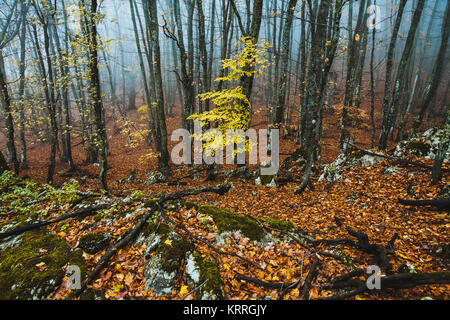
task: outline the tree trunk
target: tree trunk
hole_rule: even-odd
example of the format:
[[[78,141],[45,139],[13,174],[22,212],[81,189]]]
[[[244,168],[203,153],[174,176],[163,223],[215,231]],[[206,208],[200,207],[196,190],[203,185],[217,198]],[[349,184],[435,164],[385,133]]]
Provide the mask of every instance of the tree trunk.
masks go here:
[[[414,133],[418,132],[419,129],[422,123],[425,112],[428,108],[435,97],[438,88],[444,71],[448,62],[445,59],[446,53],[447,53],[448,41],[450,34],[450,4],[448,1],[447,4],[444,18],[444,22],[442,28],[442,35],[440,47],[438,55],[434,65],[432,75],[425,88],[424,97],[419,113],[415,120],[413,128]]]
[[[23,170],[28,168],[27,159],[27,146],[25,138],[25,99],[26,101],[25,92],[25,82],[26,60],[25,62],[26,54],[26,23],[24,22],[21,29],[20,38],[20,61],[19,72],[20,76],[19,87],[19,91],[18,93],[20,101],[19,106],[19,121],[18,125],[20,141],[21,150],[20,155],[20,164]]]
[[[162,81],[161,64],[161,57],[159,41],[159,32],[158,15],[156,1],[151,0],[147,0],[150,18],[150,27],[151,41],[153,53],[154,63],[155,91],[156,100],[157,128],[157,135],[158,139],[156,141],[158,156],[158,162],[161,172],[166,176],[170,176],[169,159],[169,153],[167,147],[167,133],[165,117],[164,97]]]
[[[448,112],[446,118],[446,123],[444,129],[444,135],[443,135],[441,144],[436,154],[432,171],[432,182],[436,182],[440,181],[442,177],[441,170],[444,159],[445,160],[447,152],[450,146],[450,112]]]
[[[359,4],[359,10],[357,22],[353,37],[349,39],[348,54],[347,75],[345,87],[345,95],[341,121],[341,131],[339,139],[339,151],[342,152],[346,141],[350,138],[350,133],[347,129],[352,126],[351,120],[348,109],[351,107],[355,107],[355,101],[357,82],[358,82],[357,75],[358,68],[362,68],[362,66],[358,66],[358,62],[364,63],[360,58],[361,53],[360,51],[361,43],[360,38],[365,16],[366,0],[362,0]],[[349,25],[351,24],[349,20]]]
[[[401,22],[404,10],[407,0],[400,0],[400,2],[390,42],[387,54],[386,70],[385,83],[383,103],[382,110],[382,128],[387,127],[388,118],[389,104],[391,92],[391,85],[393,69],[394,59],[394,55],[397,37]],[[387,134],[383,132],[380,136],[378,144],[379,149],[384,150],[387,146]]]
[[[8,162],[13,164],[13,167],[16,174],[20,173],[19,172],[19,163],[17,159],[17,155],[14,138],[14,131],[13,116],[11,106],[11,99],[9,94],[8,87],[4,65],[3,50],[4,49],[0,49],[0,82],[1,98],[5,112],[5,118],[7,142],[6,144],[7,148],[7,157]]]
[[[97,11],[98,7],[97,0],[91,0],[91,5],[88,18],[88,23],[85,27],[86,36],[88,37],[89,55],[88,67],[91,87],[90,88],[91,101],[94,111],[96,130],[96,138],[98,146],[100,167],[99,178],[103,189],[108,191],[107,180],[107,163],[106,140],[105,141],[106,132],[103,111],[99,71],[98,66],[98,54],[97,31]]]
[[[290,38],[294,12],[298,0],[289,0],[288,6],[286,10],[286,19],[283,30],[283,37],[281,51],[281,70],[278,87],[278,95],[277,106],[275,114],[275,125],[280,127],[283,120],[286,96],[286,84],[287,80],[288,66],[290,51]]]
[[[391,129],[394,125],[395,121],[398,111],[400,99],[401,89],[405,80],[405,73],[407,65],[408,59],[410,57],[413,46],[415,36],[417,28],[419,24],[425,1],[426,0],[419,0],[415,11],[412,20],[411,24],[406,41],[405,47],[398,67],[396,78],[394,84],[394,89],[392,95],[392,101],[389,110],[387,114],[387,118],[383,125],[381,129],[380,142],[381,146],[386,147],[387,143],[388,136]]]
[[[0,150],[0,175],[3,174],[4,171],[9,170],[8,165],[5,158],[4,157],[2,152]]]

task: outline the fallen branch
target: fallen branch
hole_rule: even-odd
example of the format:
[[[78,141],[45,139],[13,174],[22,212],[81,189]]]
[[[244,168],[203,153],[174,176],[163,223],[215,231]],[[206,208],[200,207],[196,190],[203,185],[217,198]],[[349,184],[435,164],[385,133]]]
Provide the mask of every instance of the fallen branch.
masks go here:
[[[7,232],[0,233],[0,239],[3,239],[12,236],[18,235],[23,233],[27,231],[38,229],[42,227],[56,223],[65,220],[76,217],[86,216],[95,214],[99,210],[108,208],[113,204],[107,203],[97,205],[86,208],[80,208],[70,213],[60,216],[56,218],[43,221],[39,221],[35,223],[23,226],[21,226]]]
[[[194,170],[186,175],[171,181],[169,181],[167,182],[168,186],[184,185],[188,184],[184,182],[181,181],[187,178],[190,178],[197,174],[207,170],[206,168],[202,168],[204,169],[196,170],[194,172]]]
[[[392,269],[390,262],[388,261],[387,254],[391,253],[393,249],[394,243],[398,238],[397,232],[390,240],[386,246],[383,246],[379,244],[371,244],[367,235],[361,232],[358,232],[350,228],[347,228],[347,232],[352,236],[356,238],[357,242],[347,238],[343,239],[325,239],[313,240],[312,243],[314,245],[324,244],[329,245],[347,245],[352,247],[363,252],[374,256],[375,264],[380,266],[381,269],[387,273],[390,273]]]
[[[406,289],[422,285],[445,284],[450,284],[450,272],[436,272],[432,273],[403,273],[395,274],[383,277],[380,280],[380,290],[370,290],[365,283],[359,287],[352,291],[319,299],[320,300],[340,300],[348,298],[367,292],[379,292],[388,289]],[[348,282],[348,287],[354,287],[355,282]],[[346,287],[341,283],[338,287],[343,288]]]
[[[354,277],[358,277],[364,274],[365,273],[363,269],[356,269],[346,274],[336,277],[333,282],[336,283],[336,282],[340,282],[345,281]]]
[[[199,285],[189,292],[183,297],[182,298],[181,300],[184,300],[193,293],[198,290],[202,287],[207,283],[209,279],[207,279]]]
[[[445,210],[450,210],[450,198],[442,199],[422,200],[408,200],[399,198],[397,202],[404,205],[413,206],[433,206],[437,208],[442,211]]]
[[[317,267],[318,267],[320,263],[318,258],[314,256],[314,259],[312,263],[312,265],[309,271],[302,288],[301,297],[304,301],[309,299],[309,292],[311,288],[312,282],[316,277],[318,273]]]

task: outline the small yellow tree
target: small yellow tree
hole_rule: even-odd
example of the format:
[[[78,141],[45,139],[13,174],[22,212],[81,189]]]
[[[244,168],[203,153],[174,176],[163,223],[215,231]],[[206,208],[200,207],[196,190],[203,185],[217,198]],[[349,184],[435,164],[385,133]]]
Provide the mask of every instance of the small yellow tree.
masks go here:
[[[206,112],[191,115],[188,119],[201,122],[203,128],[209,123],[213,123],[215,128],[220,131],[227,144],[242,142],[236,140],[244,138],[234,135],[231,138],[226,136],[227,130],[236,130],[240,129],[244,131],[249,127],[251,104],[240,85],[236,84],[243,76],[257,78],[263,74],[268,65],[266,53],[271,44],[264,41],[258,43],[254,43],[252,37],[243,37],[236,44],[239,53],[234,58],[222,60],[222,68],[228,71],[226,76],[215,79],[216,82],[222,81],[231,83],[231,89],[226,89],[199,94],[198,96],[202,101],[209,100],[216,107]],[[223,142],[222,139],[215,139],[215,133],[211,131],[202,134],[200,138],[194,135],[194,138],[199,139],[205,142],[202,148],[209,148],[213,150],[221,147]]]

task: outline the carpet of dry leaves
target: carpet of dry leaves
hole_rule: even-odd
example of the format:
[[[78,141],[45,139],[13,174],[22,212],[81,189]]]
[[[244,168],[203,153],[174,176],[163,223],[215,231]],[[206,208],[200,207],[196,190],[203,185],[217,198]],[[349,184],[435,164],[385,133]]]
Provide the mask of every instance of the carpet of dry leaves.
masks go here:
[[[366,233],[372,242],[385,245],[395,232],[401,237],[395,244],[395,253],[389,257],[395,271],[401,264],[408,263],[420,272],[448,271],[448,261],[442,259],[436,249],[440,244],[449,243],[450,220],[448,214],[424,207],[413,208],[397,204],[397,198],[420,199],[433,199],[442,187],[450,182],[450,175],[446,173],[439,184],[430,184],[430,173],[423,169],[409,166],[399,166],[400,170],[390,175],[383,174],[383,169],[391,164],[386,160],[372,167],[355,168],[345,174],[339,182],[330,184],[325,181],[317,181],[318,176],[313,177],[314,191],[308,188],[300,195],[294,195],[297,183],[289,183],[278,188],[257,187],[252,180],[232,179],[234,187],[225,195],[202,194],[188,199],[200,203],[213,205],[256,217],[272,217],[283,220],[287,220],[317,239],[330,239],[349,238],[345,226]],[[306,277],[314,257],[312,253],[295,242],[287,240],[277,244],[259,247],[237,234],[229,243],[226,250],[239,254],[261,266],[257,269],[234,257],[214,254],[206,245],[198,243],[197,247],[205,256],[211,256],[219,262],[224,291],[227,299],[278,299],[281,290],[270,290],[254,284],[237,280],[236,273],[244,274],[268,282],[291,282]],[[225,177],[219,177],[218,181],[205,183],[202,179],[184,179],[186,186],[169,186],[165,184],[148,185],[141,182],[116,184],[117,179],[127,179],[132,170],[137,170],[136,178],[145,181],[147,172],[156,169],[156,159],[141,161],[149,151],[144,143],[135,148],[126,147],[127,137],[114,131],[113,126],[109,124],[108,131],[111,149],[108,176],[112,193],[116,195],[129,194],[135,190],[140,190],[149,195],[202,185],[222,183]],[[143,275],[145,246],[131,245],[119,251],[93,283],[94,288],[102,291],[107,299],[156,299],[154,293],[145,290]],[[109,232],[116,238],[130,227],[134,217],[145,212],[146,208],[131,205],[120,210],[133,212],[132,216],[118,221],[111,225],[101,225],[92,230],[92,218],[71,221],[69,229],[61,230],[57,224],[50,229],[74,247],[81,235],[95,231]],[[427,296],[436,299],[450,299],[450,286],[438,285],[407,289],[365,293],[354,299],[420,299]],[[336,276],[347,273],[351,270],[332,257],[318,256],[320,263],[319,274],[310,291],[310,299],[329,296],[331,292],[321,288]],[[29,158],[30,168],[22,173],[43,183],[46,175],[47,145],[37,143],[30,148]],[[168,212],[169,216],[206,240],[211,240],[214,229],[204,229],[199,222],[202,216],[184,209],[177,212]],[[324,163],[331,162],[337,154],[336,142],[338,119],[337,115],[326,120],[322,145]],[[98,168],[82,164],[84,154],[79,146],[74,148],[74,158],[77,166],[89,176],[81,186],[86,189],[97,189],[100,183],[95,178]],[[372,263],[369,256],[351,248],[340,246],[343,252],[353,260],[356,267],[365,268]],[[190,289],[180,278],[171,294],[157,299],[181,299]],[[295,140],[291,137],[286,137],[281,144],[281,160],[295,149]],[[357,136],[361,147],[367,147],[370,133],[362,128]],[[105,251],[93,255],[84,254],[88,266],[93,268]],[[56,183],[61,183],[67,179],[63,174],[65,169],[64,165],[58,163]],[[145,129],[145,124],[134,111],[129,114],[138,128]],[[294,289],[287,292],[283,299],[299,299],[299,289]],[[176,171],[174,167],[172,180],[185,176],[190,168]],[[168,125],[171,130],[179,126],[177,117],[168,119]],[[68,294],[63,285],[54,297],[60,299]],[[257,113],[252,122],[264,126],[262,114],[258,122]],[[341,218],[344,227],[336,227],[335,218]],[[413,196],[407,193],[408,187],[414,190]],[[432,161],[414,159],[431,165]],[[196,298],[194,293],[186,299]]]

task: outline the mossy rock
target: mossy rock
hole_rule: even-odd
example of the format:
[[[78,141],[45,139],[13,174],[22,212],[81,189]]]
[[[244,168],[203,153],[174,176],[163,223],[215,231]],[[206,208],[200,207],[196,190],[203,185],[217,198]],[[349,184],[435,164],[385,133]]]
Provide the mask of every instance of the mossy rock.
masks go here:
[[[87,269],[80,249],[72,251],[65,241],[53,234],[42,230],[33,230],[9,240],[10,246],[4,247],[0,254],[0,299],[17,299],[21,300],[40,299],[44,299],[60,287],[65,273],[64,266],[69,265],[76,265],[80,268],[82,279],[86,276]]]
[[[182,260],[185,258],[187,252],[194,250],[194,244],[187,240],[180,238],[173,239],[169,239],[169,242],[165,241],[160,244],[155,252],[160,255],[161,259],[161,267],[164,271],[169,272],[175,272],[180,268]]]
[[[260,241],[264,236],[265,232],[263,228],[254,220],[250,217],[245,215],[240,214],[224,209],[208,205],[199,205],[194,203],[186,202],[185,204],[188,209],[194,207],[196,211],[210,216],[212,217],[217,228],[219,232],[240,231],[247,237],[251,240]]]
[[[162,172],[158,171],[152,171],[148,173],[147,176],[146,184],[152,185],[153,184],[166,182],[167,178]]]
[[[277,187],[274,175],[259,175],[255,180],[255,185],[260,186],[262,186]]]
[[[258,219],[269,227],[275,229],[283,231],[288,232],[295,230],[295,226],[289,221],[285,221],[277,219],[271,218],[260,218]]]
[[[176,276],[182,265],[188,252],[192,252],[194,249],[194,244],[191,242],[180,237],[173,231],[167,231],[166,227],[162,223],[157,231],[156,231],[156,227],[150,224],[147,228],[152,228],[157,232],[152,234],[157,236],[157,244],[150,244],[156,248],[151,256],[149,254],[149,259],[144,270],[144,274],[146,281],[146,289],[152,289],[158,295],[170,293],[175,285]]]
[[[149,208],[156,204],[156,201],[159,199],[150,199],[146,201],[144,205],[145,207]]]
[[[407,150],[415,155],[420,157],[428,155],[431,149],[431,145],[429,143],[422,141],[418,140],[409,141],[406,145]]]
[[[303,146],[298,148],[289,156],[282,162],[281,167],[282,170],[288,170],[293,166],[298,165],[302,168],[306,163],[309,156],[309,149]]]
[[[144,227],[142,233],[144,237],[148,237],[156,232],[165,239],[166,239],[170,232],[170,229],[168,225],[164,223],[160,223],[156,220],[149,220]]]
[[[222,286],[220,272],[216,262],[214,260],[204,257],[199,252],[195,251],[193,253],[188,255],[186,259],[186,269],[187,281],[191,287],[196,287],[203,284],[201,288],[199,288],[196,294],[196,297],[204,300],[218,300],[223,299],[224,295],[222,290]]]
[[[0,224],[0,231],[1,233],[13,230],[13,229],[38,222],[39,218],[39,216],[38,212],[34,211],[26,214],[17,215],[14,219],[15,220],[8,220],[1,223]]]
[[[81,237],[78,243],[78,247],[82,249],[84,251],[89,254],[94,254],[99,252],[106,248],[109,245],[111,238],[110,234],[106,233],[91,233]]]
[[[446,184],[440,191],[437,197],[437,198],[441,199],[445,199],[450,198],[450,184]]]

